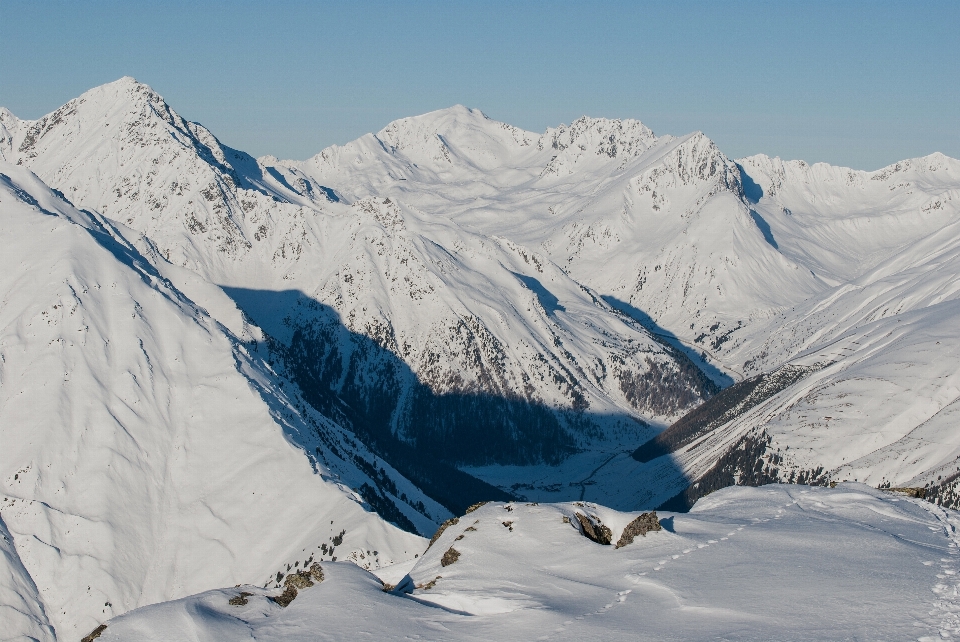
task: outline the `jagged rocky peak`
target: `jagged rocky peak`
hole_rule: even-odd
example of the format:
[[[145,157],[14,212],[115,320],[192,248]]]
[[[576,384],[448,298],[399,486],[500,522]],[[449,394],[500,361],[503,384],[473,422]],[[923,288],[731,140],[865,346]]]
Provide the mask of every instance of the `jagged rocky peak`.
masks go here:
[[[161,148],[182,147],[212,164],[227,165],[225,150],[211,133],[201,126],[183,119],[152,88],[128,76],[116,81],[94,88],[35,121],[19,121],[10,114],[13,133],[13,154],[18,156],[18,161],[33,166],[45,180],[51,180],[56,173],[58,183],[75,173],[90,174],[84,165],[91,162],[131,163],[143,161],[142,154],[156,155]],[[152,158],[153,165],[168,163],[171,159]]]
[[[735,162],[728,158],[711,139],[701,132],[698,131],[678,139],[670,150],[661,156],[659,164],[648,170],[646,174],[656,174],[658,166],[660,173],[666,172],[674,176],[676,186],[696,184],[718,181],[724,186],[737,191],[740,184],[740,172]]]
[[[130,77],[125,77],[116,81],[94,88],[71,100],[56,110],[34,121],[21,121],[19,129],[23,130],[17,150],[27,158],[34,158],[39,154],[52,131],[61,131],[73,138],[96,129],[108,132],[119,130],[129,134],[151,115],[158,115],[172,125],[178,118],[154,90]],[[59,139],[56,144],[63,144]]]
[[[340,199],[335,192],[316,183],[295,169],[266,167],[247,154],[222,145],[209,130],[178,115],[153,88],[127,77],[89,91],[36,121],[18,121],[10,115],[7,144],[0,129],[0,151],[8,160],[26,165],[79,206],[99,212],[148,236],[167,260],[197,268],[210,264],[209,257],[217,255],[239,257],[272,233],[276,221],[294,221],[299,207],[322,206]]]
[[[541,151],[553,154],[541,173],[542,177],[571,175],[585,166],[605,165],[612,162],[618,162],[621,169],[629,162],[647,152],[661,141],[670,141],[670,137],[659,138],[647,127],[639,121],[630,119],[622,120],[618,119],[592,118],[584,116],[569,125],[561,125],[556,128],[548,128],[536,145]]]
[[[560,153],[568,149],[576,153],[586,153],[613,158],[624,156],[638,156],[647,150],[658,140],[654,133],[640,121],[632,119],[611,119],[582,116],[568,126],[563,124],[555,128],[548,128],[540,139],[539,144],[541,149],[551,148]]]
[[[639,195],[652,198],[652,209],[656,211],[667,207],[666,190],[688,186],[707,189],[707,196],[727,190],[739,197],[743,197],[743,183],[740,169],[736,163],[723,154],[713,141],[701,132],[696,132],[678,140],[653,163],[632,179],[633,187]]]
[[[16,116],[8,109],[5,107],[0,106],[0,124],[7,126],[16,126],[21,120]]]

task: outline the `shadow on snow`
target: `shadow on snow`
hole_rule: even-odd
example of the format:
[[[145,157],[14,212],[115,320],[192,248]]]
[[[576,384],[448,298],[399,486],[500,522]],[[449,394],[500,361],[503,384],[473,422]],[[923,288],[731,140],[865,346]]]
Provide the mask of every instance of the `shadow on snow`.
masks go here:
[[[457,515],[477,501],[514,499],[510,494],[460,470],[462,466],[509,465],[557,465],[577,451],[577,437],[598,434],[598,427],[618,422],[637,431],[638,443],[647,427],[627,413],[620,417],[595,414],[585,410],[552,408],[509,392],[495,393],[479,390],[436,393],[394,352],[392,328],[380,328],[369,336],[348,330],[335,310],[296,290],[273,291],[223,287],[225,291],[254,323],[269,335],[269,349],[278,368],[299,386],[303,398],[317,411],[353,432],[364,444],[432,498]],[[569,500],[579,499],[579,488],[571,488]]]

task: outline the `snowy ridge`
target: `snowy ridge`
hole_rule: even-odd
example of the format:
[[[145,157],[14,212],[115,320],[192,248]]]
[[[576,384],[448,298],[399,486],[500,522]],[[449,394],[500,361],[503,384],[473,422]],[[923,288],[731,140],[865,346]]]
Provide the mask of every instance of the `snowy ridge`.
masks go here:
[[[535,505],[492,503],[466,515],[444,531],[392,593],[385,593],[378,578],[350,565],[324,564],[324,582],[304,590],[284,609],[268,600],[275,592],[249,587],[216,590],[173,602],[141,609],[109,621],[100,639],[112,641],[211,638],[229,640],[339,639],[364,635],[391,641],[419,637],[450,640],[612,640],[817,639],[936,639],[956,632],[955,597],[957,557],[956,514],[930,511],[908,499],[852,484],[833,489],[793,486],[725,489],[703,500],[688,514],[659,514],[662,530],[648,533],[622,548],[597,544],[580,535],[574,514],[585,514],[609,524],[615,540],[635,513],[623,514],[590,504]],[[249,594],[245,605],[228,604],[241,590]]]
[[[960,181],[960,162],[938,153],[923,158],[906,160],[874,172],[857,171],[818,163],[811,166],[801,161],[783,161],[760,155],[740,160],[741,165],[750,178],[749,196],[781,249],[809,269],[833,279],[834,285],[851,280],[885,261],[899,250],[933,232],[956,214],[957,185]]]

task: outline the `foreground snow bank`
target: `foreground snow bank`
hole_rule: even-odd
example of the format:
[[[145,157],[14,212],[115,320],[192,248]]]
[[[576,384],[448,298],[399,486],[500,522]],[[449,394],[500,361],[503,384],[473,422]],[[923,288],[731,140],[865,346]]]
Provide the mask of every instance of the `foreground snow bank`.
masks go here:
[[[325,581],[303,591],[285,610],[267,598],[277,592],[249,586],[213,591],[172,602],[142,608],[108,622],[100,640],[216,639],[221,640],[342,640],[367,635],[380,639],[484,640],[587,639],[715,640],[824,639],[915,639],[958,632],[953,595],[958,587],[957,515],[923,502],[848,483],[835,489],[793,486],[724,489],[700,501],[690,514],[660,514],[663,530],[648,533],[622,549],[600,545],[582,536],[574,513],[596,517],[611,529],[614,542],[633,515],[589,504],[487,504],[448,527],[390,594],[377,577],[348,563],[324,563]],[[242,590],[251,593],[246,605],[232,606],[227,602]],[[451,563],[450,548],[460,553]]]

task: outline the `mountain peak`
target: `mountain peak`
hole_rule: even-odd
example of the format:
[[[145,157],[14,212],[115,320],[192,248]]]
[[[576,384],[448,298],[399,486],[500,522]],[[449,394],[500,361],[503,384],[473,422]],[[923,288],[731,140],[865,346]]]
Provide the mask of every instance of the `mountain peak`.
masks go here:
[[[460,129],[483,129],[496,122],[491,120],[478,109],[472,109],[459,104],[450,107],[433,111],[421,115],[394,120],[377,133],[377,138],[395,149],[404,149],[416,140],[431,139],[437,136],[449,136]]]
[[[75,100],[79,102],[91,102],[103,107],[108,107],[105,103],[116,102],[126,102],[139,106],[148,103],[159,103],[166,104],[162,97],[150,86],[140,82],[130,76],[124,76],[119,79],[88,90]]]
[[[655,134],[640,121],[632,119],[611,119],[582,116],[568,125],[562,124],[555,128],[548,128],[540,139],[540,149],[551,147],[561,153],[573,147],[583,152],[593,151],[598,155],[614,158],[620,156],[636,156],[647,150],[658,140]]]
[[[36,157],[44,147],[61,148],[61,153],[66,153],[65,146],[76,153],[81,150],[72,148],[76,145],[84,146],[91,135],[106,136],[122,147],[122,141],[132,137],[140,136],[154,128],[147,124],[156,117],[170,125],[186,128],[186,124],[153,89],[129,76],[125,76],[115,81],[90,89],[52,112],[34,121],[11,121],[19,131],[16,151],[28,158]],[[62,132],[59,136],[51,135],[54,131]]]
[[[489,118],[481,110],[458,105],[416,116],[395,120],[377,133],[376,138],[384,147],[394,152],[399,151],[414,163],[441,168],[460,162],[487,167],[497,164],[521,148],[530,145],[537,140],[537,135]]]

